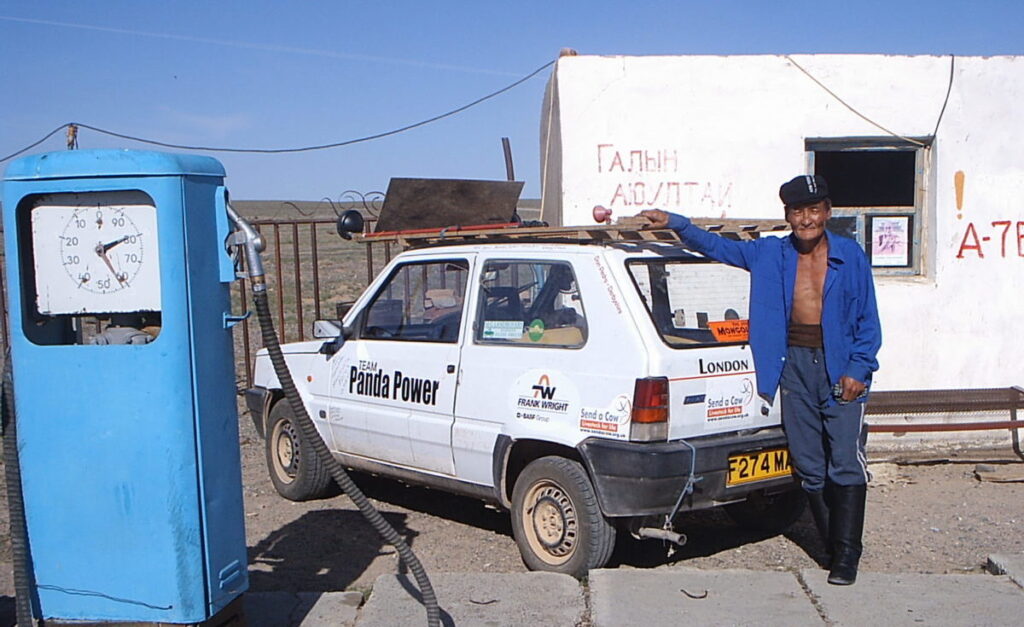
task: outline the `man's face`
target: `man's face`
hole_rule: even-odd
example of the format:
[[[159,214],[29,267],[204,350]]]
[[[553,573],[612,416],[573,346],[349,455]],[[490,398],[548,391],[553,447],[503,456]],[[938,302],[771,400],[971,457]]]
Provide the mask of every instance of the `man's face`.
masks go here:
[[[823,235],[825,229],[825,225],[831,214],[831,209],[827,201],[823,200],[815,203],[787,208],[785,214],[787,220],[796,238],[803,240],[813,240]]]

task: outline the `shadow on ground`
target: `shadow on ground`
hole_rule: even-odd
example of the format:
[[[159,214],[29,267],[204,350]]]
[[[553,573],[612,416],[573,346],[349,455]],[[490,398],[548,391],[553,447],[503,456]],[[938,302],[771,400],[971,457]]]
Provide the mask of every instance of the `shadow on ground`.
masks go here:
[[[755,531],[738,526],[721,508],[708,510],[685,512],[676,517],[675,530],[685,534],[688,540],[684,546],[676,548],[672,555],[668,557],[668,545],[658,540],[636,540],[627,532],[618,532],[615,552],[606,567],[628,566],[646,568],[677,563],[700,557],[705,557],[778,536],[779,532]],[[353,472],[352,477],[368,497],[396,506],[512,537],[511,522],[507,511],[497,511],[486,506],[479,500],[415,486],[411,486],[389,479]],[[812,559],[818,559],[824,549],[808,509],[783,535],[799,547]]]
[[[778,536],[779,532],[749,530],[739,526],[721,509],[684,512],[675,519],[674,530],[686,535],[687,541],[682,547],[676,547],[669,556],[669,544],[656,540],[636,540],[627,533],[620,532],[617,538],[616,547],[607,567],[627,566],[645,568],[681,563],[694,558],[706,557]],[[808,510],[782,534],[813,559],[817,559],[824,550]]]
[[[511,536],[511,522],[507,512],[487,507],[481,500],[431,489],[404,484],[393,480],[351,471],[352,478],[367,497],[410,510],[500,534]]]
[[[385,543],[377,532],[358,511],[342,510],[310,511],[298,519],[273,532],[249,550],[250,574],[250,591],[327,591],[346,590],[379,555],[393,553],[394,549]],[[385,513],[383,518],[413,547],[416,532],[407,529],[405,514]]]

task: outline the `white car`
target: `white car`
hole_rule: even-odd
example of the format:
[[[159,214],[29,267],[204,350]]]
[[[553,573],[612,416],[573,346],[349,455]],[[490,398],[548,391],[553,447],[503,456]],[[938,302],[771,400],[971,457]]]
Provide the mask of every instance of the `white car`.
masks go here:
[[[805,505],[792,475],[778,408],[759,397],[747,333],[749,279],[746,273],[662,242],[560,243],[526,242],[445,245],[406,251],[391,261],[338,324],[318,322],[318,340],[287,344],[282,348],[309,414],[331,451],[347,467],[482,499],[510,510],[515,538],[528,568],[582,575],[610,559],[618,527],[639,536],[667,538],[672,517],[680,511],[724,505],[735,520],[745,526],[782,529],[798,517]],[[292,501],[317,498],[330,491],[330,477],[299,436],[265,351],[260,352],[255,363],[254,386],[245,393],[259,433],[264,434],[270,475],[279,493]]]

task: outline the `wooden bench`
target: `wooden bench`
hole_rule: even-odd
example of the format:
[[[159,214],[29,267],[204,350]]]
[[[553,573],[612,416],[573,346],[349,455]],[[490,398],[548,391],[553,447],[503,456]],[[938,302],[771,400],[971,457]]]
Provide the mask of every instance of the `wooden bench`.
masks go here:
[[[869,424],[869,432],[899,433],[1010,429],[1013,450],[1024,461],[1017,429],[1024,428],[1024,422],[1018,421],[1017,411],[1024,408],[1024,388],[1015,386],[1005,388],[949,389],[899,391],[879,391],[871,394],[865,411],[866,415],[888,415],[944,413],[972,413],[1006,411],[1009,415],[1009,421],[988,421],[953,423],[882,424]]]

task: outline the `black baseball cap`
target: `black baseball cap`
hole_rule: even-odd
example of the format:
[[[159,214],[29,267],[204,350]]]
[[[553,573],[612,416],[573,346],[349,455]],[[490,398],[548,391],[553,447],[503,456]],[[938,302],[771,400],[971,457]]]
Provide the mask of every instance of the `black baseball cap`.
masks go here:
[[[822,175],[800,175],[781,185],[779,192],[780,198],[786,207],[796,207],[814,203],[829,198],[829,192],[827,182]]]

